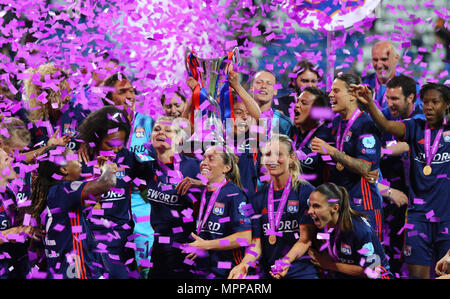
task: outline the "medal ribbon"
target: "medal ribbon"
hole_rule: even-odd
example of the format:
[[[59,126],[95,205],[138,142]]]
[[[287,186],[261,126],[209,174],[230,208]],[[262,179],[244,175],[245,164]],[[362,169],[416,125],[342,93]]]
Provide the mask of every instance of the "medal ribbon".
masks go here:
[[[228,70],[227,73],[226,78],[224,83],[221,87],[220,94],[220,100],[221,116],[221,120],[224,121],[228,118],[232,118],[235,119],[234,115],[233,104],[232,90],[230,84],[229,86],[228,72]],[[228,60],[228,61],[225,66],[226,66],[226,71],[229,67],[233,58],[233,52],[229,51],[227,56]]]
[[[337,130],[336,144],[337,148],[339,151],[343,151],[343,149],[345,138],[347,135],[351,127],[356,120],[359,116],[361,111],[360,110],[358,107],[352,114],[347,124],[341,138],[341,130],[342,118],[339,124],[338,131]]]
[[[287,201],[287,199],[291,189],[291,176],[289,176],[287,183],[284,190],[282,194],[281,200],[278,207],[276,214],[275,216],[274,209],[273,186],[273,181],[271,181],[269,185],[268,196],[268,211],[269,225],[271,230],[272,228],[275,232],[277,228],[278,228],[284,208],[285,205]]]
[[[201,74],[198,70],[200,66],[200,64],[198,58],[194,56],[194,52],[192,52],[188,57],[188,69],[189,75],[193,77],[194,79],[198,81],[198,83],[193,92],[192,97],[192,105],[193,105],[191,113],[191,121],[193,124],[194,120],[194,113],[198,110],[201,103],[201,90],[204,86],[203,81]]]
[[[426,165],[431,165],[431,163],[433,159],[437,152],[439,143],[440,140],[443,132],[444,127],[447,123],[447,119],[444,115],[444,120],[443,124],[437,133],[430,151],[431,137],[431,130],[428,126],[428,122],[426,122],[425,127],[425,138],[424,146],[426,161]]]
[[[228,182],[224,179],[221,184],[212,194],[209,200],[205,214],[202,220],[202,216],[206,203],[206,196],[207,188],[206,186],[202,194],[200,207],[199,212],[197,225],[196,229],[197,235],[199,235],[204,223],[205,223],[209,216],[211,212],[215,202],[219,194],[222,187]]]
[[[300,150],[304,147],[315,132],[320,126],[324,124],[324,121],[320,121],[313,129],[311,129],[307,135],[296,150]]]

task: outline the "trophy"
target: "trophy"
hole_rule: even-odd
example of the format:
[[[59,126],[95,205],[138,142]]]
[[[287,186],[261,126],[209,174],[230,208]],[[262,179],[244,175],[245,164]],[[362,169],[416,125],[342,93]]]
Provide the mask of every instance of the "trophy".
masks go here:
[[[212,139],[215,143],[224,144],[224,138],[223,123],[228,118],[234,118],[232,93],[228,80],[228,67],[232,62],[238,64],[238,48],[236,47],[226,55],[218,58],[208,59],[198,58],[193,51],[187,48],[185,54],[185,59],[186,69],[189,75],[195,79],[198,83],[193,92],[192,97],[192,101],[191,122],[194,126],[199,124],[198,117],[202,117],[202,127],[200,131],[196,127],[194,133],[198,138],[199,133],[206,133],[205,137],[201,139],[202,141]]]

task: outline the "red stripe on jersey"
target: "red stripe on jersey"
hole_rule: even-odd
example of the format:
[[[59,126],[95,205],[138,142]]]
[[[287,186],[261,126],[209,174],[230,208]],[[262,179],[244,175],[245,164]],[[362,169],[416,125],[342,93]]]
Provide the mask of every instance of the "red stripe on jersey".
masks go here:
[[[79,266],[79,262],[77,258],[76,257],[74,258],[75,262],[75,268],[77,276],[78,279],[82,278],[80,277],[81,271],[79,271],[80,267]],[[78,249],[76,243],[77,245],[76,241],[75,234],[72,229],[72,239],[73,250],[75,250],[78,254]],[[69,217],[71,226],[71,229],[75,226],[73,218]]]
[[[84,273],[84,279],[87,279],[86,269],[84,259],[84,255],[83,251],[82,240],[79,240],[80,233],[78,233],[77,238],[79,243],[80,251],[81,263],[82,277]],[[79,216],[80,216],[78,212],[77,214],[77,226],[81,227],[80,226],[80,221]]]
[[[380,209],[375,209],[374,212],[375,212],[376,228],[375,227],[376,233],[380,241],[382,241],[382,233],[381,226],[382,228],[381,214]]]
[[[371,195],[370,188],[369,184],[365,178],[364,181],[364,187],[365,185],[367,199],[368,207],[369,210],[373,210]]]
[[[365,192],[364,179],[365,178],[361,177],[361,184],[362,198],[364,206],[364,210],[368,210],[368,206],[367,205]]]

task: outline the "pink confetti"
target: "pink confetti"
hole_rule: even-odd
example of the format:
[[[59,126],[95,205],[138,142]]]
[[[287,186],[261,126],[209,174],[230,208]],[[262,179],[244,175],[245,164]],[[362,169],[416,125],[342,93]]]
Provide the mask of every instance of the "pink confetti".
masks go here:
[[[162,244],[170,244],[170,237],[159,236],[158,238],[158,242]]]
[[[217,267],[220,269],[231,269],[232,267],[232,266],[231,262],[227,262],[219,261]]]

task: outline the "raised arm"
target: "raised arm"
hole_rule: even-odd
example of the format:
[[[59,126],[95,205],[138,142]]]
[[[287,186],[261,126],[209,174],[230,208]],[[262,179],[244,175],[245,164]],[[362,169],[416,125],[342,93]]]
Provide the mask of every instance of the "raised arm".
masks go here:
[[[81,194],[82,199],[85,200],[89,199],[93,196],[98,199],[100,195],[108,191],[116,186],[116,179],[117,165],[114,163],[109,163],[102,166],[102,174],[97,180],[89,182],[86,184]]]
[[[229,73],[229,83],[230,85],[237,94],[242,100],[242,101],[246,107],[251,117],[252,116],[257,121],[260,117],[261,111],[258,105],[251,95],[246,91],[239,81],[239,74],[235,72],[234,71],[232,66],[231,63],[228,71]]]
[[[404,125],[400,122],[387,120],[382,113],[378,108],[372,98],[372,94],[367,86],[359,85],[354,85],[350,85],[350,86],[354,95],[358,100],[360,102],[366,106],[367,111],[378,126],[384,131],[389,133],[393,135],[399,139],[403,139],[405,133],[404,129]]]

